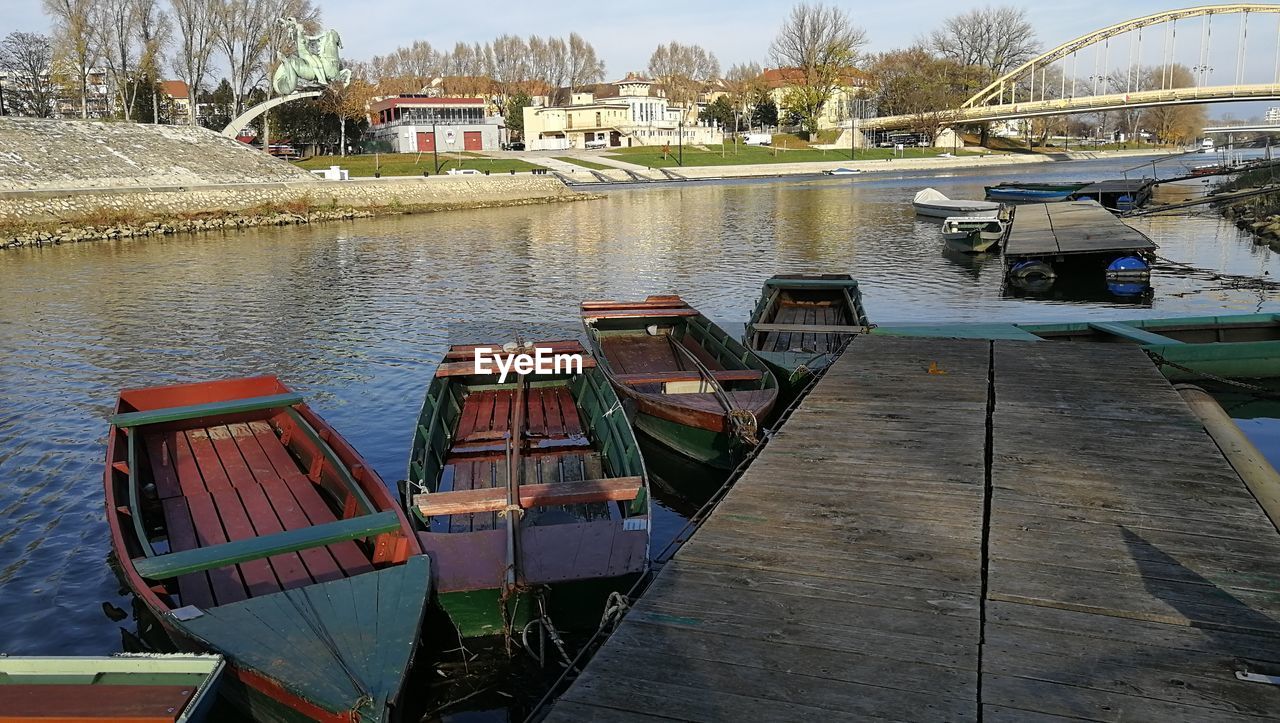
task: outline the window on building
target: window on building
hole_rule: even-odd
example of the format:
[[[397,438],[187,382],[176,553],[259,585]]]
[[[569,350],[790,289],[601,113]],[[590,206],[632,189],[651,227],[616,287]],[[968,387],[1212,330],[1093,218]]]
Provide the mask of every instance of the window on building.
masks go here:
[[[596,127],[602,126],[601,116],[601,112],[595,112],[595,123]]]

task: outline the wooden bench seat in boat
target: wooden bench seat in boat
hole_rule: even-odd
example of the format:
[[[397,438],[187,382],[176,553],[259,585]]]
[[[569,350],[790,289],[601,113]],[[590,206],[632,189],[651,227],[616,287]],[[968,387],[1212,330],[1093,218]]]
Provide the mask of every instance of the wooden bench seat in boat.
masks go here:
[[[788,323],[757,323],[752,325],[753,330],[759,332],[794,332],[811,334],[824,333],[841,333],[854,334],[863,332],[865,328],[860,326]]]
[[[282,408],[304,402],[304,397],[300,394],[290,392],[280,394],[238,399],[221,402],[163,408],[154,410],[125,413],[116,415],[112,418],[112,424],[117,427],[128,428],[231,414]]]
[[[570,505],[596,502],[629,501],[638,498],[644,482],[641,477],[617,477],[619,478],[588,479],[547,484],[524,484],[519,487],[519,505],[523,508],[557,505]],[[415,495],[412,502],[426,516],[465,514],[503,511],[507,506],[507,488],[491,487]]]
[[[628,385],[636,385],[675,382],[696,382],[705,380],[703,376],[699,371],[662,371],[656,372],[617,374],[612,378],[620,383]],[[710,372],[717,382],[750,381],[758,381],[764,376],[761,370],[748,369],[740,370],[717,370]]]
[[[274,592],[347,577],[374,569],[368,556],[352,539],[389,531],[390,520],[353,517],[352,525],[326,526],[340,522],[328,500],[266,421],[251,422],[184,429],[138,429],[147,456],[168,532],[169,554],[134,562],[136,567],[150,575],[169,575],[175,568],[182,604],[211,607]],[[224,553],[232,557],[222,565],[196,570],[184,569],[195,562],[217,559]],[[257,559],[240,559],[259,542],[271,554]],[[264,542],[268,538],[294,532],[305,533]],[[362,525],[378,528],[361,536]],[[201,549],[209,552],[173,557]]]

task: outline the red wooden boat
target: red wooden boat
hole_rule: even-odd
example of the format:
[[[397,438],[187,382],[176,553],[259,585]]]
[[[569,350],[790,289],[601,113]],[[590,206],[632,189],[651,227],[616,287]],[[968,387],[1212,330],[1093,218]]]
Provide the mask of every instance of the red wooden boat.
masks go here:
[[[221,652],[232,665],[220,693],[255,720],[380,721],[390,716],[416,644],[430,586],[428,564],[407,521],[382,481],[349,444],[273,376],[121,391],[108,438],[105,493],[113,546],[123,579],[155,616],[178,650]]]

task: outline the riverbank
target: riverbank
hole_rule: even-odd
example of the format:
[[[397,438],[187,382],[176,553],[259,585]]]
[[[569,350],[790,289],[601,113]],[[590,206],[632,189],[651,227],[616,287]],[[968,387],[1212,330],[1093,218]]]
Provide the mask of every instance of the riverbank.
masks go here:
[[[695,180],[705,181],[816,175],[840,168],[855,169],[865,174],[900,173],[904,172],[1014,166],[1069,161],[1171,155],[1167,152],[1140,149],[1120,151],[1071,151],[1051,154],[1033,153],[1005,153],[971,154],[950,157],[936,156],[916,158],[864,159],[837,158],[834,152],[830,161],[810,161],[791,163],[780,163],[670,167],[661,170],[623,161],[621,157],[601,155],[582,155],[582,159],[611,167],[606,170],[577,169],[566,173],[573,183],[582,185],[632,183],[641,183],[650,181]],[[577,161],[578,157],[562,159],[570,162]],[[540,159],[530,158],[536,164]]]
[[[254,183],[195,186],[97,188],[49,191],[0,191],[0,246],[19,246],[206,232],[266,226],[295,225],[381,216],[591,200],[601,196],[575,192],[551,176],[527,175],[365,179],[342,182],[311,180],[281,183]]]
[[[1264,193],[1217,206],[1224,217],[1240,228],[1251,232],[1254,236],[1255,243],[1268,245],[1275,250],[1280,250],[1280,191],[1272,193]],[[1243,173],[1233,180],[1221,185],[1217,190],[1221,192],[1243,191],[1276,185],[1276,169],[1266,168]]]

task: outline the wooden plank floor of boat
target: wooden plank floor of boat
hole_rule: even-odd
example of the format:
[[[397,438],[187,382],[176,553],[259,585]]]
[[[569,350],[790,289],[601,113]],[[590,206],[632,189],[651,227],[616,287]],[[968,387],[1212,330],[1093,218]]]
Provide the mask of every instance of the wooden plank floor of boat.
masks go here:
[[[336,521],[336,515],[266,421],[142,434],[165,519],[171,551],[181,551]],[[348,541],[179,577],[178,581],[181,604],[206,608],[372,570],[368,557],[354,542]]]
[[[1236,672],[1280,673],[1280,537],[1175,390],[1140,350],[1132,346],[859,337],[763,451],[703,526],[678,553],[552,710],[548,720],[1085,720],[1256,721],[1280,716],[1280,686],[1241,681]]]

